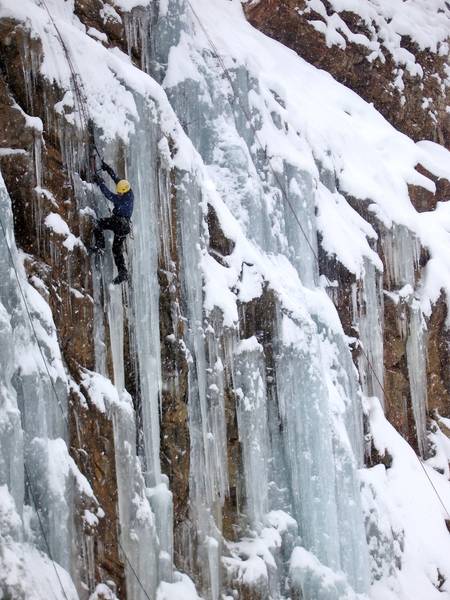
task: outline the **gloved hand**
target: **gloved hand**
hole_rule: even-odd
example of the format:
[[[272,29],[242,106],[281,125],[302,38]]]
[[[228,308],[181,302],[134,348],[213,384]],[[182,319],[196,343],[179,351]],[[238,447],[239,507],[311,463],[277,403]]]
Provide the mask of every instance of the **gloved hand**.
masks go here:
[[[108,171],[109,169],[109,165],[102,160],[101,165],[101,169],[104,171]]]
[[[101,177],[96,173],[95,172],[92,178],[93,182],[98,185],[103,181]]]

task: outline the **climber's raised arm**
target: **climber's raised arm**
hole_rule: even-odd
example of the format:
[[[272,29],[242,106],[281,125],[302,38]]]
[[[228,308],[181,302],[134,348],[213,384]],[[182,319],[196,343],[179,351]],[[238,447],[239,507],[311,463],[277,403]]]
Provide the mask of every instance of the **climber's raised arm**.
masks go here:
[[[120,181],[120,178],[116,175],[114,171],[106,162],[102,161],[101,165],[101,169],[109,174],[110,176],[116,184]]]

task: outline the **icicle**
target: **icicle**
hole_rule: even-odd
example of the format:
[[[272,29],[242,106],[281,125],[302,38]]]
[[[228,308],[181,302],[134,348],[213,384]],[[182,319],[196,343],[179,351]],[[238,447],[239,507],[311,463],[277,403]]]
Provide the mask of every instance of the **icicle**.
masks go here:
[[[385,253],[390,290],[400,295],[407,308],[406,319],[400,319],[397,325],[399,334],[406,340],[406,353],[412,408],[415,422],[417,439],[420,454],[423,456],[426,449],[427,376],[426,335],[426,326],[418,300],[413,296],[416,285],[416,275],[420,254],[420,245],[415,235],[404,226],[394,225],[382,238],[383,249]]]
[[[128,55],[133,59],[133,50],[137,50],[140,54],[140,68],[145,72],[150,73],[150,63],[151,59],[150,54],[150,30],[151,16],[150,9],[137,7],[130,13],[124,13],[125,29],[125,34],[127,42]]]
[[[370,261],[366,259],[364,265],[364,276],[358,283],[354,285],[352,297],[354,318],[364,352],[360,352],[358,356],[358,367],[363,391],[365,395],[378,397],[383,404],[384,394],[383,390],[384,374],[383,351],[383,328],[384,324],[383,317],[382,275]]]
[[[410,304],[409,317],[409,328],[406,346],[409,379],[410,383],[411,399],[416,429],[417,439],[420,455],[425,456],[427,436],[427,432],[426,428],[427,422],[426,418],[427,408],[427,371],[426,358],[425,323],[422,314],[420,304],[418,300],[413,299]]]
[[[140,125],[130,142],[130,153],[128,157],[128,176],[133,185],[135,199],[133,239],[129,240],[128,244],[131,249],[132,278],[131,283],[133,308],[130,314],[131,326],[135,337],[142,404],[146,481],[149,486],[158,485],[161,481],[161,475],[159,453],[159,405],[161,393],[161,374],[160,355],[158,259],[160,232],[158,228],[158,181],[156,175],[156,149],[158,142],[158,131],[154,121],[154,108],[136,97],[140,118]]]
[[[256,530],[261,528],[266,514],[269,510],[269,477],[268,472],[270,456],[269,438],[267,429],[268,415],[266,403],[265,365],[263,353],[263,349],[256,339],[256,337],[241,341],[236,349],[237,355],[235,360],[234,381],[236,388],[238,425],[240,441],[242,447],[246,494],[246,512],[251,527]]]

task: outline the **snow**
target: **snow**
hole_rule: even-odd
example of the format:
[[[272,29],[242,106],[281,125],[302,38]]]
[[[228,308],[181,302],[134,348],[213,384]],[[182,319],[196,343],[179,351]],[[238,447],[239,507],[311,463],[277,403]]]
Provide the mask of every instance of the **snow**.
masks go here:
[[[118,289],[108,288],[106,310],[100,303],[101,275],[94,274],[95,371],[81,370],[81,382],[91,405],[113,419],[121,543],[147,589],[158,600],[199,599],[193,582],[185,575],[173,573],[172,495],[160,470],[159,425],[160,378],[158,253],[171,224],[173,206],[162,181],[166,172],[175,178],[181,263],[178,267],[186,329],[185,339],[170,338],[185,349],[189,364],[187,402],[191,449],[190,502],[202,577],[218,600],[223,544],[215,518],[228,491],[225,402],[226,378],[232,377],[237,399],[237,418],[248,529],[238,542],[227,545],[226,567],[239,584],[277,590],[283,579],[280,557],[294,546],[289,565],[292,582],[310,598],[362,598],[369,587],[363,517],[373,518],[380,534],[369,539],[369,553],[386,544],[385,558],[391,561],[370,591],[372,600],[434,598],[438,570],[450,577],[449,548],[443,513],[415,455],[384,418],[377,399],[365,400],[376,449],[394,456],[392,467],[355,471],[362,460],[361,392],[337,312],[319,279],[317,233],[321,233],[323,250],[364,281],[362,295],[368,318],[358,315],[362,341],[379,370],[383,352],[377,292],[382,264],[376,250],[376,230],[349,205],[346,196],[362,204],[409,245],[412,264],[393,266],[398,301],[415,302],[418,339],[423,316],[443,290],[450,294],[450,209],[442,202],[434,212],[417,214],[408,198],[408,183],[434,191],[435,183],[414,169],[420,163],[438,178],[450,176],[450,153],[428,140],[416,144],[393,129],[372,106],[291,52],[248,26],[238,0],[191,0],[235,83],[231,88],[189,6],[168,1],[160,4],[161,60],[165,68],[162,86],[135,66],[120,49],[104,47],[105,34],[86,28],[73,13],[73,2],[48,1],[79,74],[88,107],[107,157],[127,144],[129,178],[135,183],[137,234],[130,246],[134,296],[126,306]],[[399,35],[409,35],[425,48],[437,49],[443,39],[442,20],[433,20],[433,11],[443,3],[434,0],[419,13],[419,2],[329,0],[337,10],[358,8],[365,19],[379,23],[383,41],[354,36],[337,16],[329,18],[321,0],[307,2],[326,22],[315,22],[330,42],[344,46],[347,39],[368,45],[374,58],[387,48],[406,70],[421,75],[413,57],[399,47]],[[67,480],[72,477],[79,491],[93,499],[91,487],[70,458],[62,433],[42,419],[24,423],[30,460],[52,497],[45,511],[63,524],[59,532],[53,523],[53,543],[68,565]],[[62,97],[54,108],[73,124],[71,74],[61,56],[61,47],[47,13],[34,0],[5,0],[0,7],[0,19],[11,16],[23,22],[42,43],[42,74],[61,88]],[[239,340],[237,305],[259,299],[266,289],[273,293],[274,380],[269,382],[264,346],[255,335]],[[67,379],[49,306],[39,293],[28,285],[26,291],[39,335],[49,356],[50,374],[67,396]],[[144,442],[141,457],[136,454],[137,425],[132,400],[125,389],[124,324],[131,325],[138,354]],[[437,456],[423,467],[449,506],[448,440],[436,431]],[[232,252],[219,263],[209,251],[205,220],[208,203],[214,208],[225,235],[235,243]],[[57,212],[49,213],[44,224],[72,251],[80,242]],[[21,376],[33,376],[45,366],[27,337],[21,342]],[[420,286],[412,290],[416,237],[432,254]],[[0,522],[11,535],[20,527],[4,485],[0,489]],[[46,578],[51,569],[41,554],[10,542],[11,554],[31,556]],[[417,370],[416,423],[420,425],[425,405],[423,371]],[[10,312],[0,303],[0,333],[11,344]],[[127,563],[127,597],[144,598]],[[121,12],[150,3],[133,0],[116,0],[113,4]],[[419,345],[409,346],[410,367],[422,366]],[[122,21],[110,4],[100,10],[104,20]],[[283,192],[288,193],[304,232],[296,224]],[[90,598],[115,596],[101,584]],[[221,313],[220,325],[231,337],[217,335],[217,308]],[[85,510],[85,522],[95,525],[98,514]],[[105,344],[105,322],[109,327],[108,357]],[[39,398],[51,397],[51,389],[42,389]],[[9,389],[8,402],[15,409],[15,396]],[[39,405],[31,415],[46,413]],[[14,570],[14,556],[6,566]]]
[[[31,545],[27,544],[19,544],[7,541],[2,544],[3,553],[0,557],[0,570],[4,583],[2,591],[6,597],[23,598],[30,600],[46,600],[58,596],[69,600],[80,600],[69,574],[57,564],[53,562],[44,554]]]
[[[106,42],[109,40],[108,39],[107,35],[102,32],[98,31],[95,27],[91,27],[87,30],[87,34],[92,37],[102,42]]]
[[[150,4],[151,0],[112,0],[115,7],[124,11],[130,12],[133,8],[138,7],[145,7]]]
[[[298,589],[305,591],[309,598],[311,593],[315,594],[315,597],[326,600],[337,597],[343,600],[364,600],[365,596],[353,593],[342,574],[338,574],[321,563],[314,554],[301,547],[295,547],[290,559],[290,573],[294,586],[298,586]]]
[[[191,579],[187,575],[180,573],[175,573],[175,582],[171,583],[163,582],[162,581],[157,591],[156,600],[178,600],[182,598],[184,600],[201,600],[196,591],[195,586]]]
[[[44,221],[45,225],[52,230],[58,235],[64,236],[66,238],[62,244],[70,251],[74,250],[75,246],[79,246],[84,247],[84,245],[79,238],[73,235],[70,230],[66,222],[62,218],[59,214],[53,212],[48,214]]]
[[[23,149],[18,149],[8,148],[2,147],[4,148],[0,148],[0,157],[15,155],[27,155],[27,152]]]
[[[61,439],[51,439],[53,440],[34,438],[31,443],[31,451],[37,455],[46,455],[47,461],[43,470],[48,481],[48,492],[64,501],[66,494],[67,478],[72,475],[80,493],[91,499],[95,499],[91,486],[85,476],[80,472],[73,459],[69,454],[65,441]]]
[[[288,514],[284,511],[280,510],[274,510],[269,512],[266,516],[267,521],[270,526],[274,528],[281,534],[285,533],[293,529],[296,530],[297,528],[297,522]]]
[[[431,141],[424,140],[417,143],[418,148],[425,150],[423,156],[419,157],[419,162],[434,175],[439,178],[444,178],[450,180],[450,153],[446,148]]]
[[[366,47],[369,52],[368,60],[372,61],[378,58],[384,63],[388,52],[397,64],[406,68],[412,76],[423,76],[422,68],[416,63],[414,55],[402,47],[402,37],[407,37],[423,51],[427,50],[444,55],[448,50],[447,41],[450,28],[450,10],[445,0],[429,0],[425,2],[418,0],[410,0],[406,2],[399,0],[369,0],[363,3],[358,0],[329,0],[329,6],[334,12],[329,16],[322,0],[306,0],[306,8],[300,13],[308,15],[312,10],[323,18],[319,22],[314,16],[307,20],[326,37],[327,45],[331,46],[335,44],[342,48],[346,48],[346,40]],[[338,14],[345,11],[356,13],[368,31],[368,34],[354,34]]]
[[[1,535],[6,538],[17,538],[19,537],[22,524],[20,517],[17,513],[15,503],[13,498],[10,494],[6,485],[2,485],[0,488],[0,527]]]
[[[324,250],[331,256],[338,256],[341,263],[352,273],[360,274],[363,268],[360,257],[367,256],[378,269],[383,269],[380,257],[370,246],[369,240],[375,240],[377,235],[373,228],[347,203],[343,196],[336,191],[332,193],[320,182],[317,195],[318,213],[318,230],[324,234],[323,245]]]
[[[252,336],[249,338],[247,338],[240,341],[238,346],[235,352],[237,355],[241,353],[252,352],[256,351],[257,352],[264,352],[262,347],[257,340],[256,336]]]
[[[84,368],[81,378],[82,383],[88,393],[90,401],[95,405],[98,410],[104,413],[114,406],[118,406],[127,413],[132,414],[132,407],[126,395],[120,396],[117,389],[109,379],[99,373],[92,372]]]
[[[119,600],[113,591],[105,584],[102,583],[97,585],[92,595],[90,595],[89,600]]]
[[[450,556],[450,540],[444,520],[449,518],[450,494],[447,476],[441,475],[420,460],[409,445],[399,435],[384,417],[377,398],[367,399],[367,408],[375,447],[382,456],[387,449],[392,457],[392,465],[388,470],[382,465],[361,471],[361,476],[364,483],[363,497],[371,487],[383,513],[383,517],[387,522],[385,527],[403,531],[404,539],[404,547],[401,557],[402,567],[397,573],[397,578],[378,582],[375,586],[371,597],[375,600],[380,600],[389,596],[389,589],[393,598],[404,600],[412,598],[443,598],[450,597],[450,590],[446,587],[440,592],[434,587],[437,580],[437,569],[443,574],[448,573],[448,556]],[[442,505],[437,494],[438,493],[447,511]],[[436,488],[435,492],[428,478]]]
[[[0,590],[2,597],[25,598],[32,600],[46,600],[60,594],[68,600],[78,600],[78,596],[70,576],[67,572],[28,542],[23,541],[22,520],[17,512],[15,503],[6,486],[2,485],[0,489],[0,545],[2,549],[0,556],[0,571],[1,575]]]
[[[121,17],[120,16],[114,8],[110,4],[105,4],[101,9],[100,11],[100,15],[103,19],[104,22],[111,21],[121,23],[122,21]]]
[[[232,557],[225,557],[223,561],[226,567],[233,575],[234,579],[242,585],[256,588],[267,583],[269,579],[269,572],[276,569],[276,564],[273,553],[282,546],[282,539],[280,533],[286,532],[274,527],[265,527],[261,532],[259,536],[251,538],[244,538],[240,541],[236,543],[228,544],[228,548],[231,553]],[[295,532],[298,524],[291,518],[289,519],[283,519]],[[282,518],[279,513],[278,517],[281,521]]]

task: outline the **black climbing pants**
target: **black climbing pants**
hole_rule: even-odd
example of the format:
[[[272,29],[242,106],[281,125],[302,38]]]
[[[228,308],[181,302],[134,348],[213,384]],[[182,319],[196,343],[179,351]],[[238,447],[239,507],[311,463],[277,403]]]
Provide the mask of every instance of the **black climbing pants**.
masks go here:
[[[127,271],[123,254],[123,245],[127,235],[130,233],[130,222],[128,218],[113,215],[112,217],[100,219],[97,223],[94,230],[95,249],[104,249],[105,245],[104,230],[110,230],[114,232],[114,238],[112,247],[112,251],[115,263],[119,273],[122,273]]]

